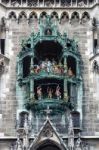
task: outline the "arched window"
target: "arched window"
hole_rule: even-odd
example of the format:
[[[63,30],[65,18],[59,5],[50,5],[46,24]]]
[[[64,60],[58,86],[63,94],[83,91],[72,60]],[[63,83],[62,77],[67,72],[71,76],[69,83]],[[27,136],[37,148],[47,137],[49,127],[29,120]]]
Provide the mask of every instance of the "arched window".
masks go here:
[[[77,12],[73,12],[71,16],[71,23],[78,23],[80,18],[79,15],[79,13]]]
[[[68,56],[67,59],[67,66],[68,70],[67,73],[68,71],[68,76],[76,76],[76,61],[74,57],[70,56]]]
[[[97,53],[98,43],[98,35],[96,34],[98,34],[96,29],[94,29],[93,32],[93,54],[96,54]]]
[[[19,120],[18,124],[19,128],[24,128],[25,121],[28,121],[28,112],[23,111],[23,113],[22,111],[19,115],[19,119],[18,122]]]
[[[23,78],[27,77],[30,73],[30,64],[31,60],[30,56],[26,56],[23,60]]]
[[[19,22],[23,21],[27,19],[27,16],[25,12],[22,12],[19,14],[18,21]]]
[[[61,23],[62,24],[69,21],[69,16],[67,12],[63,12],[61,15],[60,21]]]
[[[82,15],[82,16],[81,20],[83,24],[88,22],[90,18],[90,16],[88,12],[84,12]]]
[[[15,12],[10,12],[8,18],[10,19],[14,19],[15,20],[17,18]]]

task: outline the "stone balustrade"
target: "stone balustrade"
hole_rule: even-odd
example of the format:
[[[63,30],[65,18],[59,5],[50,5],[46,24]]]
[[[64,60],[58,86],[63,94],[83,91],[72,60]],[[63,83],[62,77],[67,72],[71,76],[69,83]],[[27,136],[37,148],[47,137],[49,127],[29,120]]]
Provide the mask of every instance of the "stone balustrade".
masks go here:
[[[91,1],[87,0],[0,0],[0,4],[1,3],[8,7],[39,7],[37,8],[42,7],[40,8],[47,7],[51,8],[54,7],[60,7],[58,8],[63,7],[91,7],[96,4],[99,3],[99,1],[97,0],[89,0]]]

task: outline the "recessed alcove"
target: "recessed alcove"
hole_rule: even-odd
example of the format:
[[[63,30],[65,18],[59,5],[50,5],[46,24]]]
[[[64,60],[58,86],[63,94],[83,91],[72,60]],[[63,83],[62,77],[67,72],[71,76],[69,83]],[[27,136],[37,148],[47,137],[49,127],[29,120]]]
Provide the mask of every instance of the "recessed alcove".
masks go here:
[[[31,60],[30,56],[26,56],[23,60],[23,78],[27,77],[30,73],[30,64]]]
[[[56,62],[59,62],[62,56],[62,46],[60,45],[61,44],[55,41],[49,41],[51,40],[47,41],[41,41],[36,44],[35,49],[35,55],[38,60],[39,57],[39,61],[38,64],[40,61],[44,61],[46,58],[50,60],[51,62],[53,58],[54,59],[55,59]]]
[[[40,87],[41,87],[42,93],[42,99],[47,99],[45,98],[51,99],[48,97],[48,93],[50,89],[52,93],[52,99],[56,99],[56,95],[55,94],[57,86],[59,86],[60,87],[61,99],[63,99],[64,88],[63,85],[63,80],[59,80],[55,78],[42,78],[44,79],[36,80],[34,82],[34,88],[35,98],[38,99],[37,92],[37,88]]]
[[[76,76],[76,59],[74,57],[70,56],[68,56],[67,59],[67,61],[68,73],[71,73],[69,72],[70,70],[72,74],[70,75],[74,76],[72,75]]]

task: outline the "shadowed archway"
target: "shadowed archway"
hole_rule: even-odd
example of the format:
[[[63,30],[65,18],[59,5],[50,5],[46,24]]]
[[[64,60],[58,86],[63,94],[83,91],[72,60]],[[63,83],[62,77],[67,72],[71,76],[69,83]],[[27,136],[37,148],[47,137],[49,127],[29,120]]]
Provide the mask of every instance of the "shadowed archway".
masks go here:
[[[61,150],[61,149],[57,147],[57,146],[53,144],[48,144],[48,143],[45,145],[40,146],[37,150]]]
[[[38,147],[34,150],[63,150],[63,148],[61,148],[61,147],[58,143],[50,141],[51,140],[46,140],[46,141],[37,146]]]

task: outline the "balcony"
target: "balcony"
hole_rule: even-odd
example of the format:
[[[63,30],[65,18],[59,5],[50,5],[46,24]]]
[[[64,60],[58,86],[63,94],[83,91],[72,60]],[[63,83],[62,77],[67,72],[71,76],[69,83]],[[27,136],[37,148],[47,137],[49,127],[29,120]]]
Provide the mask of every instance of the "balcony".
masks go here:
[[[42,68],[42,67],[38,65],[33,65],[35,66],[31,68],[30,71],[30,76],[32,77],[33,75],[34,79],[36,79],[47,78],[45,77],[49,78],[64,79],[65,78],[69,80],[71,79],[72,80],[76,80],[78,77],[80,79],[79,75],[76,76],[75,73],[74,74],[71,68],[68,68],[61,64],[58,64],[58,65]]]
[[[39,100],[36,99],[34,100],[27,99],[27,103],[25,103],[25,106],[27,110],[31,110],[35,112],[35,111],[40,112],[44,114],[45,114],[45,113],[44,109],[45,111],[48,106],[52,111],[51,112],[52,115],[54,112],[63,112],[67,109],[71,109],[70,110],[74,109],[74,107],[76,108],[75,104],[76,105],[75,103],[74,105],[75,99],[76,98],[69,98],[69,100],[67,96],[67,99],[60,99],[50,98],[52,99],[48,98],[47,98]]]

